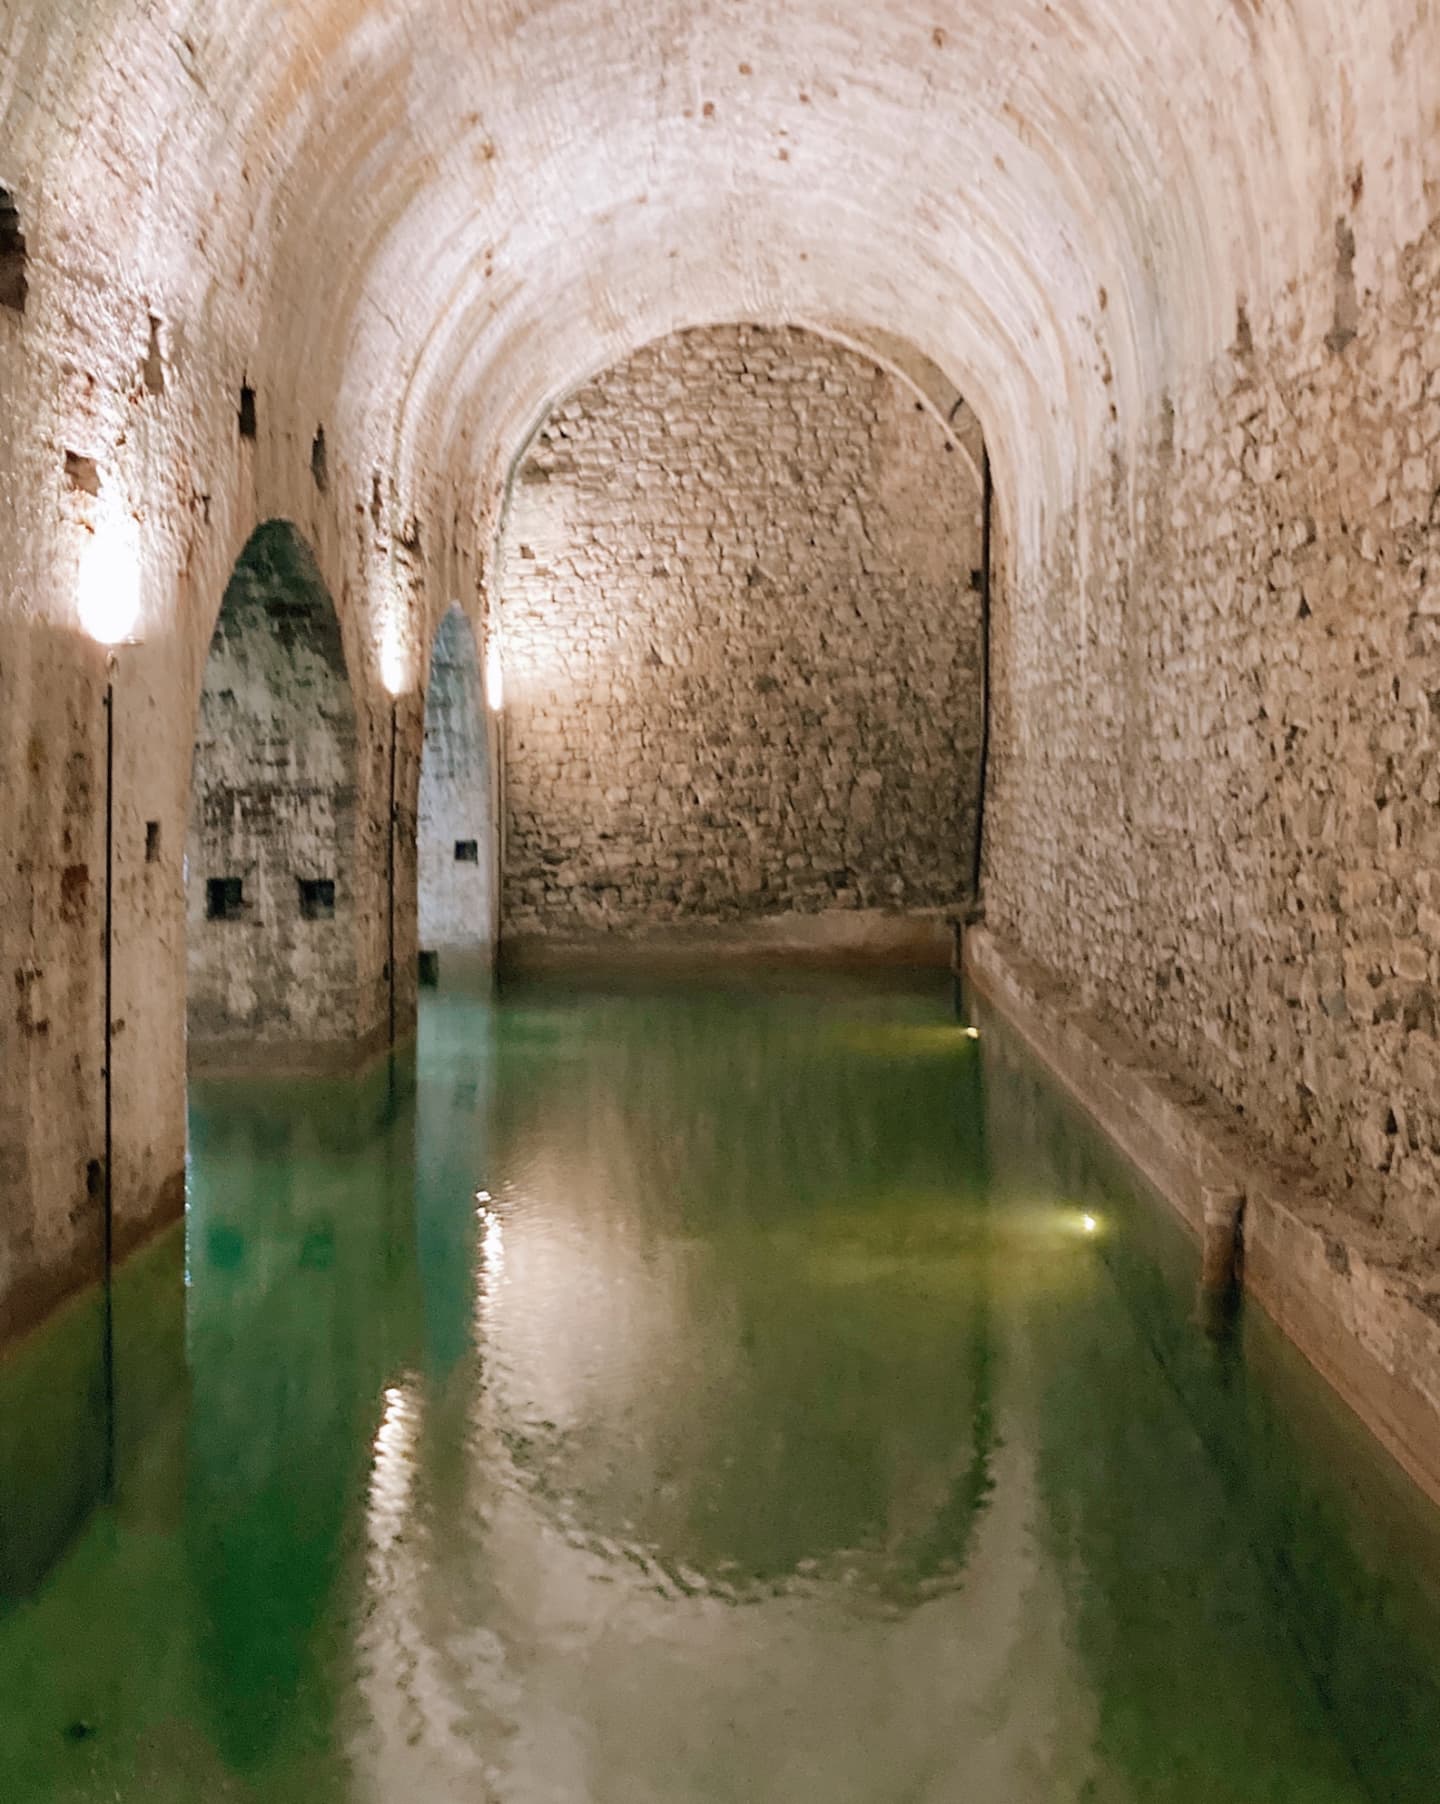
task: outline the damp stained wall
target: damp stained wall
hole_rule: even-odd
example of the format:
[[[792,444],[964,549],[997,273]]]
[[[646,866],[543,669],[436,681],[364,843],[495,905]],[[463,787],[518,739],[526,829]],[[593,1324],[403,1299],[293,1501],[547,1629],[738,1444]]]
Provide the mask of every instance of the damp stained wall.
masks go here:
[[[479,950],[493,945],[496,935],[495,865],[498,849],[495,825],[488,721],[475,636],[458,605],[442,618],[432,654],[426,694],[424,737],[418,796],[418,935],[421,948]]]
[[[559,934],[857,909],[934,910],[955,907],[968,894],[978,777],[980,492],[974,464],[906,383],[854,352],[803,331],[728,326],[678,335],[637,354],[570,397],[549,417],[514,483],[497,589],[506,681],[506,936]]]

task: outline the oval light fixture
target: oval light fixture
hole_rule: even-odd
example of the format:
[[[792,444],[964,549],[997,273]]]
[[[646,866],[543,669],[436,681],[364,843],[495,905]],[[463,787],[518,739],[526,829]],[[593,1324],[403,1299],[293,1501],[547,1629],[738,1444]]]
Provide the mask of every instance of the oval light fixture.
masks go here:
[[[140,550],[138,529],[132,514],[114,503],[104,509],[82,547],[78,581],[78,608],[81,625],[89,636],[102,645],[115,646],[135,640],[141,608]]]
[[[498,641],[492,635],[487,644],[485,667],[485,689],[487,702],[492,711],[499,712],[503,707],[503,668]]]

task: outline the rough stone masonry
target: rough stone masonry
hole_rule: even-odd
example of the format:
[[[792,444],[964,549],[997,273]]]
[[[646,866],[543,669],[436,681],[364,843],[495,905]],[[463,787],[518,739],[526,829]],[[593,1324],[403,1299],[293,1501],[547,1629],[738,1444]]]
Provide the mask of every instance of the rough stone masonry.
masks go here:
[[[1173,1069],[1204,1081],[1268,1146],[1316,1171],[1337,1203],[1335,1258],[1360,1234],[1440,1312],[1433,1258],[1440,1226],[1440,225],[1403,250],[1372,295],[1356,298],[1348,268],[1354,237],[1342,223],[1333,254],[1263,328],[1239,313],[1232,348],[1158,415],[1130,465],[1094,487],[1043,571],[1016,573],[997,618],[995,787],[987,894],[991,924],[1060,973],[1091,1006],[1126,1025]]]
[[[356,726],[337,618],[313,560],[291,528],[272,522],[254,535],[228,585],[207,662],[200,703],[187,850],[188,1041],[192,1066],[243,1056],[266,1061],[326,1056],[345,1064],[358,1034],[354,931],[356,840]]]
[[[503,918],[507,938],[853,909],[927,910],[951,907],[968,892],[978,775],[980,494],[972,461],[902,380],[845,348],[803,331],[738,326],[681,333],[643,351],[574,394],[551,414],[518,474],[504,544],[498,621],[506,668],[508,829]]]

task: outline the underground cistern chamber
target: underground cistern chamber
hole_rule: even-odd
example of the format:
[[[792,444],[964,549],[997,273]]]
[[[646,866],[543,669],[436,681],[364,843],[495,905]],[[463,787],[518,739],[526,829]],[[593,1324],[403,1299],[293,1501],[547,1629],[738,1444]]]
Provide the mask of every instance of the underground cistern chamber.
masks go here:
[[[1440,27],[1422,0],[1093,6],[444,2],[0,4],[0,957],[0,1797],[5,1803],[1000,1804],[1433,1804],[1440,1781]]]

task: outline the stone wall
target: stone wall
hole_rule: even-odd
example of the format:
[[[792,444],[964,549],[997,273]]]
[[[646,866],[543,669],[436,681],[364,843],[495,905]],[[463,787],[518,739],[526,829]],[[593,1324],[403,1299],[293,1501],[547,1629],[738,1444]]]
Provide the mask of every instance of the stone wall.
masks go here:
[[[508,829],[503,920],[506,937],[847,909],[938,910],[968,891],[977,775],[979,492],[973,463],[897,378],[835,344],[799,331],[733,326],[681,334],[650,347],[574,395],[551,415],[516,478],[498,584],[506,683]]]
[[[1234,347],[1200,383],[1159,410],[1147,443],[1098,486],[1045,566],[1014,581],[997,620],[995,771],[987,880],[989,921],[1143,1036],[1174,1066],[1212,1086],[1282,1153],[1302,1156],[1351,1207],[1392,1229],[1397,1260],[1413,1237],[1440,1239],[1440,251],[1440,227],[1396,259],[1373,294],[1355,296],[1343,225],[1335,259],[1263,330],[1239,316]]]
[[[227,1046],[282,1050],[288,1056],[329,1048],[348,1052],[357,1032],[355,931],[356,723],[337,617],[313,560],[291,527],[273,522],[254,534],[227,588],[206,666],[199,713],[186,866],[189,1037],[192,1061]],[[228,898],[215,889],[236,886]]]
[[[474,634],[458,605],[445,614],[437,634],[426,693],[425,726],[418,801],[418,914],[420,946],[429,950],[484,947],[493,940],[495,848],[487,719]]]

